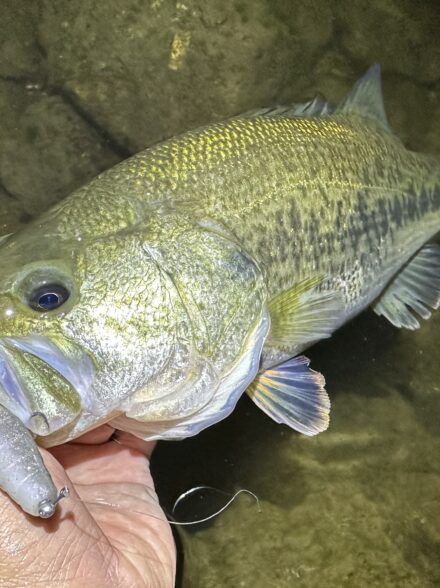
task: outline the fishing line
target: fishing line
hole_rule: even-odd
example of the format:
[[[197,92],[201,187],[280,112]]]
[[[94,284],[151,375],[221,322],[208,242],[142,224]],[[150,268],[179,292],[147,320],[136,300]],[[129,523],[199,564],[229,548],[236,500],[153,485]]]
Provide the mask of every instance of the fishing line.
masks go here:
[[[227,509],[235,500],[241,494],[248,494],[256,501],[258,512],[262,512],[261,505],[258,496],[248,489],[239,489],[233,494],[214,487],[201,485],[190,489],[182,493],[176,500],[173,506],[172,513],[174,513],[179,504],[186,499],[194,494],[208,490],[223,494],[230,497],[224,506],[215,512],[208,516],[197,520],[189,521],[177,521],[165,515],[161,516],[135,509],[128,508],[122,504],[109,500],[97,498],[93,501],[83,500],[76,498],[71,492],[69,499],[75,502],[79,502],[85,506],[94,519],[93,512],[95,507],[108,508],[119,513],[134,514],[168,525],[185,526],[200,524],[211,520],[219,515]],[[99,536],[85,532],[90,538],[106,546],[111,546],[117,549],[122,553],[145,556],[145,554],[132,546],[127,544],[126,538],[120,539],[113,534],[110,538],[105,535]],[[100,522],[96,521],[97,525],[101,528]],[[121,494],[122,499],[125,494]],[[144,525],[149,525],[146,521]]]
[[[231,493],[209,486],[205,486],[201,485],[190,489],[181,494],[176,500],[172,509],[172,515],[180,503],[188,497],[197,492],[205,490],[212,490],[226,495],[230,495],[231,497],[225,505],[217,511],[210,515],[201,519],[190,521],[178,521],[168,518],[168,522],[172,525],[183,526],[199,524],[211,520],[219,515],[227,509],[235,500],[240,494],[245,493],[253,497],[257,504],[258,513],[262,513],[260,502],[257,495],[248,489],[240,489],[231,496]]]
[[[253,497],[257,504],[257,509],[260,514],[262,512],[261,505],[258,496],[250,490],[244,488],[240,489],[233,494],[217,488],[205,485],[200,485],[189,489],[178,496],[172,508],[171,517],[167,515],[167,519],[170,524],[176,526],[187,526],[199,524],[206,522],[215,518],[227,509],[235,500],[240,494],[247,494]],[[226,496],[232,496],[225,505],[215,512],[206,517],[192,521],[176,521],[174,517],[175,510],[182,501],[197,492],[203,491],[204,490],[211,490],[215,492],[224,494]],[[110,440],[124,447],[125,445],[118,440],[117,435],[117,431],[115,431]]]
[[[115,502],[97,498],[94,502],[80,500],[85,506],[97,506],[104,507],[116,510],[120,512],[125,511],[128,513],[132,513],[154,519],[161,522],[167,522],[172,525],[179,526],[186,526],[200,524],[216,518],[230,506],[240,494],[248,494],[256,501],[258,513],[262,512],[260,500],[256,494],[249,490],[244,488],[238,490],[233,494],[214,487],[201,485],[190,489],[182,493],[175,501],[170,515],[162,517],[137,510],[129,509],[122,505]],[[175,520],[174,515],[176,509],[182,501],[196,493],[205,490],[211,490],[215,492],[230,496],[229,500],[219,509],[206,517],[190,521],[181,521]],[[78,500],[71,496],[72,501]]]
[[[258,512],[262,512],[260,501],[256,494],[245,488],[239,489],[234,493],[206,485],[201,485],[193,487],[179,495],[173,505],[171,514],[164,512],[155,514],[154,509],[160,507],[154,490],[145,485],[136,483],[141,487],[146,499],[145,506],[146,510],[153,509],[152,513],[129,507],[127,501],[133,500],[133,495],[120,489],[115,488],[115,492],[104,498],[99,495],[99,488],[92,500],[89,496],[81,499],[81,487],[85,486],[90,489],[90,485],[78,484],[73,484],[74,492],[69,492],[69,487],[63,487],[58,498],[68,496],[67,502],[81,503],[95,522],[100,532],[90,532],[86,526],[80,530],[95,542],[100,543],[108,547],[112,546],[122,552],[127,554],[142,555],[136,547],[128,545],[125,537],[120,539],[112,533],[107,537],[105,533],[105,527],[101,528],[102,521],[96,515],[95,509],[109,509],[109,521],[111,521],[111,511],[122,515],[126,514],[127,518],[134,515],[145,518],[146,529],[152,524],[147,521],[153,519],[158,523],[176,526],[187,526],[201,524],[214,519],[230,507],[240,494],[248,494],[254,499],[257,505]],[[176,509],[187,499],[199,493],[211,491],[228,497],[227,502],[220,508],[211,514],[196,520],[184,521],[176,520],[175,515]],[[110,440],[124,446],[120,441],[114,438]]]

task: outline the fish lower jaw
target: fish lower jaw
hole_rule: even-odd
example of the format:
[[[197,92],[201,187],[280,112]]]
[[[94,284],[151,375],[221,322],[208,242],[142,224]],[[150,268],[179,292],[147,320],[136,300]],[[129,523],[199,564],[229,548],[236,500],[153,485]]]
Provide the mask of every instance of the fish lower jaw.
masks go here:
[[[124,414],[119,410],[106,414],[105,416],[99,417],[86,411],[82,411],[75,420],[71,421],[68,425],[47,435],[41,436],[37,435],[36,440],[39,446],[46,448],[50,448],[74,440],[87,433],[99,427],[108,423],[112,426],[111,421],[119,417]]]
[[[26,427],[37,436],[42,437],[61,431],[72,429],[86,405],[84,399],[89,400],[94,371],[90,360],[87,356],[79,354],[75,357],[70,357],[48,338],[38,335],[32,335],[25,337],[3,337],[0,341],[0,403],[17,416]]]

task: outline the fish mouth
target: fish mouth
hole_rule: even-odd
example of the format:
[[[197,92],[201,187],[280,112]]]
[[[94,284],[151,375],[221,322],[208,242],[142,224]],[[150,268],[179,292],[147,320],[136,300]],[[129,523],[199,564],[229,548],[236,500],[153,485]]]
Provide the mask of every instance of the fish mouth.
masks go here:
[[[4,337],[0,339],[0,403],[18,417],[35,435],[46,436],[66,426],[76,420],[84,408],[92,413],[96,411],[90,391],[93,383],[95,372],[93,362],[87,354],[73,345],[64,343],[60,346],[47,337],[39,335],[32,335],[24,337]]]

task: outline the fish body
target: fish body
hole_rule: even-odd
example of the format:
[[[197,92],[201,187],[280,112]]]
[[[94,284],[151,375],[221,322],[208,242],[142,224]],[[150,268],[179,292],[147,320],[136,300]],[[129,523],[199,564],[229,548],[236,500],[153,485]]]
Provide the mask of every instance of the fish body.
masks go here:
[[[343,295],[344,307],[341,323],[364,308],[376,298],[390,279],[423,244],[439,231],[440,201],[440,162],[435,158],[408,151],[397,137],[375,119],[358,113],[344,112],[332,116],[303,118],[295,116],[269,115],[239,118],[188,133],[140,153],[101,176],[96,184],[109,199],[110,207],[120,177],[130,178],[126,187],[133,199],[158,205],[169,202],[184,214],[188,211],[192,218],[202,222],[209,219],[228,229],[261,268],[270,298],[315,275],[326,276],[322,287],[339,289]],[[95,187],[93,182],[84,190],[84,207]],[[165,200],[157,202],[159,193]]]
[[[61,444],[106,421],[145,438],[179,438],[192,435],[229,414],[244,391],[271,417],[309,435],[327,428],[329,405],[322,376],[308,368],[308,360],[297,354],[326,336],[370,304],[397,326],[417,328],[417,314],[426,319],[440,301],[440,256],[438,246],[425,244],[440,228],[440,163],[434,158],[409,152],[389,130],[384,114],[377,67],[371,69],[337,110],[318,102],[249,114],[183,134],[137,154],[94,179],[1,245],[0,270],[0,404],[38,437],[40,445]],[[0,435],[10,452],[7,427]]]

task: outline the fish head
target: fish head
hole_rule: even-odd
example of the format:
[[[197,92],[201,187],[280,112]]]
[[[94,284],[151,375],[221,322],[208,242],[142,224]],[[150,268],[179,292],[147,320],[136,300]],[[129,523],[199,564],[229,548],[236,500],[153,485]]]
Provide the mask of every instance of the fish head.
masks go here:
[[[139,421],[145,430],[154,421],[161,431],[168,431],[198,415],[212,400],[222,381],[244,352],[244,342],[262,321],[263,291],[259,269],[234,242],[187,219],[153,216],[149,221],[124,229],[97,235],[63,232],[50,223],[35,223],[6,240],[0,247],[0,401],[48,446],[69,440],[100,424],[122,416]],[[260,328],[257,346],[260,350],[267,330]]]
[[[79,290],[75,261],[76,249],[71,242],[61,242],[45,227],[33,224],[14,235],[3,238],[0,248],[0,403],[16,415],[35,435],[45,435],[68,426],[76,420],[81,410],[81,394],[86,384],[85,379],[92,380],[92,361],[65,337],[62,328],[63,320],[78,300]]]
[[[151,218],[145,231],[143,248],[156,264],[168,297],[160,309],[165,317],[158,331],[173,334],[173,342],[162,370],[134,394],[126,406],[124,418],[115,420],[116,426],[134,432],[147,439],[182,438],[192,435],[227,416],[233,409],[239,398],[258,372],[262,347],[269,329],[269,318],[266,306],[267,293],[262,270],[234,237],[221,223],[207,219],[198,219],[179,210]]]

